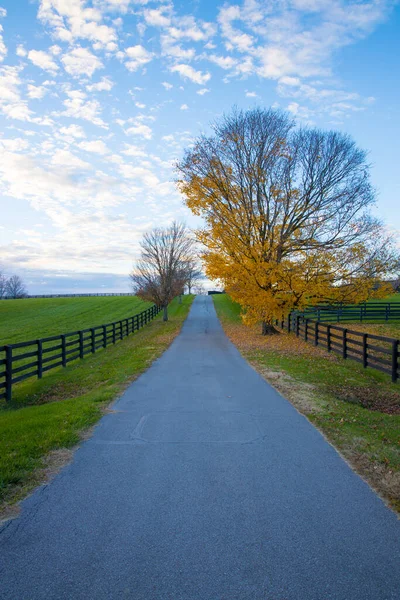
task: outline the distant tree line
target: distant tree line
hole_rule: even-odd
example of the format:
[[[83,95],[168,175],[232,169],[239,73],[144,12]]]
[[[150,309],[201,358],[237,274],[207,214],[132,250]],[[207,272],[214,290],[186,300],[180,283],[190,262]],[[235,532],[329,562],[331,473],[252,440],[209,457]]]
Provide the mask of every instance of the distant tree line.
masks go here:
[[[9,297],[17,299],[27,297],[27,290],[25,285],[21,277],[15,274],[8,277],[2,272],[0,270],[0,299],[5,297]]]

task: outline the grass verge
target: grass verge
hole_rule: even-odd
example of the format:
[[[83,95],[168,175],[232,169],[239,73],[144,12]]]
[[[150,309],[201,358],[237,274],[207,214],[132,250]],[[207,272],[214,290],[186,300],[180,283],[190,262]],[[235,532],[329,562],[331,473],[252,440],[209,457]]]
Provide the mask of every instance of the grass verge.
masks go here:
[[[301,412],[311,421],[342,454],[348,461],[392,507],[400,513],[400,394],[399,385],[392,384],[388,376],[372,369],[365,370],[358,364],[314,347],[295,337],[284,333],[266,337],[261,336],[258,328],[250,328],[243,325],[240,318],[240,307],[226,295],[217,295],[213,298],[218,315],[227,334],[248,361]]]
[[[161,314],[146,327],[117,344],[73,364],[65,369],[49,374],[41,380],[29,381],[16,387],[12,406],[2,405],[0,409],[0,514],[7,516],[11,504],[19,500],[63,463],[71,455],[65,449],[71,448],[81,440],[84,434],[102,415],[107,405],[113,400],[157,358],[162,354],[179,332],[191,306],[193,296],[184,296],[181,305],[175,299],[169,308],[169,322],[163,323]]]

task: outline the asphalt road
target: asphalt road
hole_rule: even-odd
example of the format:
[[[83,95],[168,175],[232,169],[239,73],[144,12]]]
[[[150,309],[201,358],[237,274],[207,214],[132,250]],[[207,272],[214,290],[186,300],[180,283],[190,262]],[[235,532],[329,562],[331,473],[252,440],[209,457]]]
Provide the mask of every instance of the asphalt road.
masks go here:
[[[179,337],[159,360],[127,390],[112,412],[102,419],[92,438],[80,447],[73,460],[49,485],[41,487],[24,503],[21,517],[5,524],[0,532],[0,599],[5,600],[100,600],[105,599],[172,600],[400,600],[400,524],[396,517],[350,468],[309,422],[247,365],[222,332],[210,297],[198,297]]]

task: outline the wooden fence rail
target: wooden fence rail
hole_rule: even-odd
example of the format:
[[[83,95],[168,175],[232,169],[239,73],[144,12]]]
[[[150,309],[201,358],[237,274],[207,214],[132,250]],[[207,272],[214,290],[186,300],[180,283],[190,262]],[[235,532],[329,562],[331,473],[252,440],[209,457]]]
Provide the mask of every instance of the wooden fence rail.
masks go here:
[[[0,398],[10,402],[12,398],[12,389],[15,384],[29,378],[34,377],[42,378],[44,373],[60,366],[65,367],[71,362],[78,359],[83,359],[86,355],[94,353],[102,348],[106,348],[109,344],[113,344],[138,330],[152,320],[161,311],[160,307],[154,305],[140,313],[119,321],[77,331],[20,343],[10,344],[0,347]]]
[[[322,306],[310,307],[301,312],[304,316],[318,320],[320,322],[345,322],[358,321],[362,322],[369,321],[393,321],[400,320],[400,302],[384,303],[372,302],[367,304],[353,305]]]
[[[294,333],[299,337],[312,344],[326,348],[329,352],[333,352],[340,355],[345,359],[350,359],[361,363],[364,368],[371,367],[391,376],[393,383],[397,382],[399,377],[399,340],[356,331],[330,324],[326,324],[309,318],[303,315],[293,313],[284,321],[276,321],[276,326]]]

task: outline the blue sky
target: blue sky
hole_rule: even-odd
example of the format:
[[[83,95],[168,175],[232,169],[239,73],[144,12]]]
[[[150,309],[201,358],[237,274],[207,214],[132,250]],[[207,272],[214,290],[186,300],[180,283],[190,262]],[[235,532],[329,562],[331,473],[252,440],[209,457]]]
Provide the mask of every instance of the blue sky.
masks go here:
[[[210,122],[232,107],[276,106],[290,111],[300,122],[350,133],[361,147],[370,150],[373,182],[379,193],[376,211],[396,234],[400,229],[400,186],[397,176],[399,168],[400,110],[399,99],[400,9],[396,2],[381,0],[358,2],[343,0],[289,0],[229,2],[154,2],[143,0],[0,0],[0,117],[1,121],[0,160],[0,267],[8,273],[19,273],[26,280],[30,293],[57,293],[63,291],[129,291],[128,274],[137,255],[139,239],[146,229],[178,219],[194,227],[197,221],[187,212],[174,185],[173,165],[196,135],[207,130]]]

